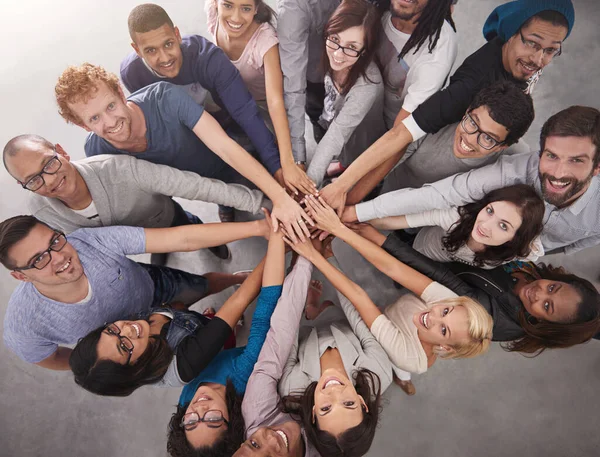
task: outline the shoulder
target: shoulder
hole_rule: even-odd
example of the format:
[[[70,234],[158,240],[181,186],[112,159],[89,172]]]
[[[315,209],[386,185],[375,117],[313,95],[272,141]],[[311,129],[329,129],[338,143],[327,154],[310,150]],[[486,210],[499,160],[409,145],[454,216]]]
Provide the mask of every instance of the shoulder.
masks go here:
[[[480,48],[467,57],[461,67],[467,65],[475,67],[484,64],[496,66],[499,60],[501,63],[502,44],[499,40],[495,39],[480,47]]]
[[[194,61],[210,56],[214,54],[218,54],[220,49],[213,43],[205,37],[198,35],[186,35],[182,37],[181,49],[185,59],[190,59]]]
[[[354,85],[347,94],[349,94],[354,90],[360,89],[363,90],[371,90],[378,91],[379,89],[383,90],[384,88],[382,83],[383,81],[380,70],[376,63],[372,61],[365,70],[365,74],[360,76],[359,77]]]
[[[111,144],[94,133],[89,133],[85,140],[84,147],[85,152],[86,156],[94,156],[102,154],[112,153],[118,150],[111,145]]]
[[[27,198],[27,206],[32,214],[37,217],[37,213],[43,212],[51,207],[49,199],[41,196],[35,193],[31,193]]]
[[[73,162],[73,164],[78,170],[84,179],[87,173],[92,173],[96,174],[117,172],[122,173],[128,171],[139,159],[126,154],[121,155],[103,154],[98,155]]]
[[[126,79],[133,76],[139,76],[139,74],[145,72],[149,72],[149,71],[144,64],[143,60],[134,52],[132,52],[124,58],[120,65],[120,74],[122,79]]]

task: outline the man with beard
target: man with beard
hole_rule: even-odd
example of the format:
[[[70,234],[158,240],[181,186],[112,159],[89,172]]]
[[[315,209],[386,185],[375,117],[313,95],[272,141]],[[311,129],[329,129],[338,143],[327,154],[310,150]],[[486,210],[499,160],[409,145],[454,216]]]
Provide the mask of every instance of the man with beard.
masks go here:
[[[429,97],[442,88],[451,69],[457,54],[457,40],[456,31],[450,12],[452,0],[392,0],[389,11],[383,14],[381,40],[377,52],[377,56],[383,68],[382,73],[385,85],[385,105],[384,110],[386,125],[388,129],[405,118]]]
[[[494,164],[465,173],[455,175],[417,189],[404,189],[385,194],[373,200],[346,208],[343,219],[347,222],[366,221],[377,218],[409,214],[435,209],[461,206],[480,199],[491,190],[516,184],[528,184],[534,187],[545,203],[544,228],[541,237],[545,251],[572,253],[600,243],[600,179],[595,178],[600,172],[600,111],[592,107],[572,106],[551,116],[543,126],[540,137],[540,155],[528,153],[502,157]]]
[[[420,105],[410,116],[399,122],[376,142],[345,170],[336,182],[324,188],[321,194],[330,205],[340,211],[346,200],[350,203],[356,203],[362,200],[387,174],[400,159],[410,143],[419,139],[428,133],[435,133],[448,124],[460,121],[470,103],[479,90],[497,81],[511,81],[530,93],[543,68],[562,52],[562,44],[572,30],[574,22],[574,10],[571,0],[518,0],[498,6],[488,18],[483,29],[484,36],[490,41],[467,58],[450,79],[448,87],[436,93]]]

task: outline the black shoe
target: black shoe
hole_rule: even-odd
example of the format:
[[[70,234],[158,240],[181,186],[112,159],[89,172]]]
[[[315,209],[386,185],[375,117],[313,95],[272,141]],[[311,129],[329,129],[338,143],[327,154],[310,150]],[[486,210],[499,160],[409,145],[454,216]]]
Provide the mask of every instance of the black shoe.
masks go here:
[[[214,254],[217,257],[223,260],[227,260],[230,259],[231,255],[230,251],[227,246],[227,245],[224,244],[219,246],[209,248],[210,252]]]

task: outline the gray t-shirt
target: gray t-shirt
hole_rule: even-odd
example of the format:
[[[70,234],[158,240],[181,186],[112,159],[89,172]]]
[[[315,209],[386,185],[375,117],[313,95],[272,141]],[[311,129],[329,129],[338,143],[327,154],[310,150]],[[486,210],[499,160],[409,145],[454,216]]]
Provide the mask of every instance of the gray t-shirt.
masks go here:
[[[429,134],[409,145],[401,163],[394,169],[386,179],[383,189],[383,193],[404,188],[418,188],[427,183],[431,183],[455,174],[482,167],[495,162],[500,155],[510,155],[522,152],[530,152],[527,146],[522,140],[506,149],[481,158],[466,159],[456,157],[453,152],[453,148],[455,132],[459,122],[444,127],[435,134]]]
[[[136,313],[151,309],[154,291],[154,283],[145,269],[125,256],[145,253],[145,236],[143,228],[117,226],[113,227],[80,229],[68,236],[68,242],[76,249],[93,293],[91,299],[84,303],[68,304],[55,301],[44,296],[30,283],[21,282],[10,298],[4,320],[4,343],[25,361],[32,363],[40,362],[55,352],[59,344],[70,345],[105,323],[123,319]]]
[[[157,82],[137,91],[128,97],[128,101],[132,102],[139,106],[145,116],[147,148],[143,153],[131,153],[116,148],[107,141],[93,133],[88,136],[85,145],[85,152],[87,157],[103,154],[129,154],[139,159],[143,159],[153,163],[167,165],[180,170],[191,171],[205,177],[220,178],[224,172],[230,172],[228,165],[217,155],[210,150],[196,135],[192,130],[204,112],[204,108],[193,101],[181,87],[165,82]]]

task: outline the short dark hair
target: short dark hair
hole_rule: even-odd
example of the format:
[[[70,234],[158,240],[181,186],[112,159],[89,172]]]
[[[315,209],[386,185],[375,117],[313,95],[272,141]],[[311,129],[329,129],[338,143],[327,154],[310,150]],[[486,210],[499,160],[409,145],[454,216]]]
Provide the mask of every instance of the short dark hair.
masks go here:
[[[357,26],[363,26],[365,35],[364,47],[356,62],[352,65],[345,80],[340,88],[340,93],[344,95],[353,87],[359,77],[363,77],[368,80],[366,73],[367,69],[373,60],[380,39],[381,17],[379,10],[376,6],[364,0],[344,0],[334,11],[330,17],[324,28],[323,35],[323,39],[326,40],[328,36],[339,33],[350,28]],[[331,73],[331,68],[326,47],[323,49],[322,62],[325,73]],[[382,84],[382,81],[371,81],[369,82]]]
[[[550,23],[554,26],[559,27],[563,27],[569,30],[569,24],[565,16],[561,13],[557,11],[553,10],[544,10],[532,16],[526,20],[521,27],[521,29],[527,27],[535,19],[544,21]]]
[[[172,29],[174,26],[172,20],[163,8],[155,4],[147,3],[136,6],[130,13],[128,19],[128,26],[131,39],[135,42],[135,33],[145,33],[157,29],[167,23]]]
[[[542,127],[540,138],[540,156],[545,149],[546,138],[554,136],[563,137],[571,136],[578,137],[589,137],[595,147],[595,154],[593,160],[594,167],[597,167],[600,162],[600,112],[597,108],[575,105],[560,111],[549,118]]]
[[[506,351],[519,352],[536,356],[542,353],[545,349],[560,348],[566,348],[589,341],[596,334],[600,331],[600,295],[592,283],[585,279],[570,273],[561,267],[554,267],[550,265],[540,264],[535,268],[542,279],[558,281],[571,285],[577,292],[580,298],[576,315],[571,318],[569,322],[561,323],[534,320],[533,322],[526,316],[523,308],[519,314],[519,322],[525,333],[523,337],[502,346]]]
[[[474,264],[480,267],[486,265],[493,266],[507,262],[517,257],[527,257],[531,251],[531,243],[541,232],[543,228],[543,218],[545,211],[544,203],[532,187],[524,184],[519,184],[493,190],[477,201],[463,206],[459,208],[460,219],[451,228],[447,235],[443,237],[443,246],[449,252],[453,253],[466,244],[469,238],[480,211],[492,202],[505,201],[512,203],[519,209],[522,219],[522,224],[516,232],[512,240],[498,246],[487,246],[483,251],[475,253]]]
[[[22,134],[14,137],[7,142],[3,150],[3,163],[6,170],[10,174],[6,162],[8,157],[15,157],[18,153],[25,145],[27,143],[33,143],[41,145],[51,149],[55,146],[49,141],[42,137],[38,135],[32,134]]]
[[[34,227],[39,224],[46,226],[52,230],[55,230],[45,223],[30,215],[22,215],[12,217],[0,223],[0,263],[9,270],[12,270],[18,267],[10,257],[9,258],[8,252],[14,245],[26,238]]]
[[[287,395],[281,399],[281,409],[285,412],[298,416],[307,436],[308,440],[322,456],[333,457],[357,457],[365,455],[368,451],[372,443],[378,423],[381,406],[381,383],[377,374],[367,369],[359,369],[354,374],[354,382],[357,393],[362,396],[367,406],[368,411],[363,410],[363,420],[359,425],[350,428],[336,437],[326,431],[320,430],[317,423],[313,423],[314,394],[318,382],[311,382],[304,391]]]
[[[243,396],[238,394],[231,380],[228,377],[226,385],[226,393],[225,398],[229,416],[229,425],[224,428],[224,432],[216,442],[210,447],[207,446],[195,449],[191,446],[187,440],[184,429],[180,425],[182,419],[190,403],[183,405],[177,405],[176,411],[172,416],[169,423],[167,450],[172,457],[231,457],[238,449],[244,441],[245,433],[245,424],[242,412],[242,404]]]
[[[160,335],[151,335],[146,349],[134,364],[123,365],[110,360],[103,359],[98,360],[97,346],[101,335],[105,327],[103,326],[94,330],[80,340],[72,351],[69,360],[69,364],[77,384],[89,391],[96,394],[106,396],[127,396],[141,386],[158,382],[165,374],[174,355],[167,342],[166,338]]]
[[[531,96],[523,92],[523,90],[513,83],[508,81],[501,81],[490,85],[480,90],[475,96],[469,107],[468,111],[471,111],[481,106],[487,107],[490,117],[496,122],[504,126],[508,131],[507,137],[504,141],[506,145],[512,145],[525,135],[532,123],[535,115],[533,102]]]

